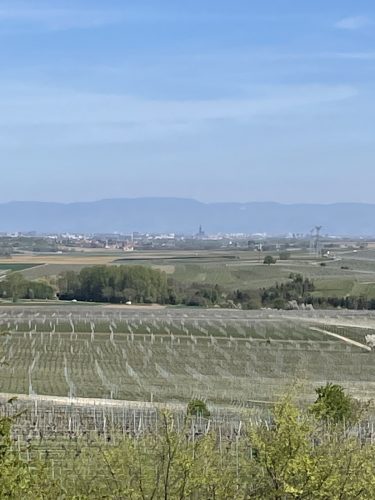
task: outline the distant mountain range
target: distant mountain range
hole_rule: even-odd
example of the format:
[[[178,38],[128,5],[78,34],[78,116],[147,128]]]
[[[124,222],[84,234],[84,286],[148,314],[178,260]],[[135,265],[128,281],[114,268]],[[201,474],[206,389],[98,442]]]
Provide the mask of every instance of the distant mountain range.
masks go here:
[[[113,199],[90,202],[71,203],[67,204],[44,202],[13,202],[0,204],[0,232],[33,231],[40,233],[62,232],[95,233],[130,232],[134,231],[159,233],[172,232],[191,234],[197,233],[200,223],[207,234],[223,232],[264,233],[270,234],[307,233],[316,225],[323,226],[322,232],[334,235],[375,235],[375,205],[355,203],[317,204],[282,204],[270,202],[232,203],[204,203],[189,199],[171,198],[137,198],[135,199]]]

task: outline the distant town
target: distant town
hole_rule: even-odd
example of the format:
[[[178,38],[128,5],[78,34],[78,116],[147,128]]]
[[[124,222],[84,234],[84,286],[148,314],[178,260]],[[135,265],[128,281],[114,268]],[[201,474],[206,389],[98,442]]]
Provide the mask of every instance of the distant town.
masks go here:
[[[269,235],[265,233],[246,234],[242,233],[208,233],[200,224],[195,234],[170,233],[153,233],[133,232],[129,234],[116,233],[100,234],[69,233],[55,234],[39,234],[35,232],[28,232],[0,233],[0,255],[5,256],[24,251],[61,253],[92,249],[129,252],[151,250],[199,250],[232,249],[259,252],[275,252],[305,250],[312,254],[331,257],[335,249],[363,249],[375,242],[375,238],[371,239],[342,237],[322,233],[315,228],[306,234],[298,233],[292,233],[280,235]]]

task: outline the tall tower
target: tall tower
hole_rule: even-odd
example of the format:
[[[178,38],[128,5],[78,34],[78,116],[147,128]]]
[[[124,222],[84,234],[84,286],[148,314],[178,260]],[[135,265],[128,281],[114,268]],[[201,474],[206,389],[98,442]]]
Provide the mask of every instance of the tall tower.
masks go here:
[[[322,228],[322,226],[315,226],[310,232],[310,254],[319,257],[321,249],[320,232]]]
[[[315,246],[316,256],[319,257],[321,249],[320,240],[320,232],[322,228],[322,226],[315,226],[316,233],[315,240]]]
[[[199,230],[197,236],[199,238],[204,238],[205,234],[204,229],[203,231],[202,225],[199,225]]]

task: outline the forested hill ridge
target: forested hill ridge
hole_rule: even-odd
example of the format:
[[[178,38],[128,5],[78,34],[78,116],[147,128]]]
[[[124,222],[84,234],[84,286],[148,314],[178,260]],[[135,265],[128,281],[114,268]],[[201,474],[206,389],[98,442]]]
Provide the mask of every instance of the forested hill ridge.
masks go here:
[[[196,233],[200,223],[208,233],[231,232],[280,234],[291,233],[308,233],[316,224],[323,225],[325,233],[336,235],[370,236],[375,235],[375,205],[358,203],[314,204],[281,204],[270,202],[230,203],[204,203],[189,199],[175,198],[128,198],[64,204],[49,202],[12,202],[0,204],[0,232],[35,231],[42,233],[61,232],[96,233],[107,232],[129,232],[133,231],[161,233],[166,232],[176,232],[190,234]]]

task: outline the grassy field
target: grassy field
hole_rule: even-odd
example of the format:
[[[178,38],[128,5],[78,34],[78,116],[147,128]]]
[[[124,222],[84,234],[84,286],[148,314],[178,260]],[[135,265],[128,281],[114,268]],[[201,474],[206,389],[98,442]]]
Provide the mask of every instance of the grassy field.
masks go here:
[[[295,382],[302,383],[301,397],[311,397],[314,387],[328,381],[340,383],[359,397],[369,397],[375,388],[375,364],[372,352],[327,334],[331,332],[365,344],[365,334],[375,333],[375,316],[361,316],[367,328],[356,328],[359,316],[345,317],[343,325],[334,315],[311,313],[289,313],[186,309],[152,309],[92,307],[23,308],[14,306],[0,309],[0,330],[11,332],[1,338],[2,363],[0,367],[0,392],[85,397],[113,398],[138,401],[185,402],[195,397],[203,398],[213,403],[229,405],[237,401],[272,401],[278,398]],[[324,332],[310,329],[318,327]]]
[[[257,289],[270,286],[278,282],[286,281],[291,273],[300,273],[304,276],[313,279],[316,287],[316,295],[333,296],[357,295],[366,294],[371,298],[375,296],[375,260],[365,260],[344,254],[336,260],[324,260],[324,266],[319,265],[322,261],[309,258],[305,255],[294,255],[292,259],[285,261],[278,261],[275,265],[269,266],[262,264],[263,257],[259,260],[258,256],[251,252],[237,252],[231,254],[231,259],[219,257],[217,253],[209,259],[203,255],[193,258],[183,258],[173,257],[153,259],[151,254],[146,258],[138,260],[130,259],[122,262],[124,266],[134,262],[144,265],[148,265],[165,271],[178,281],[217,284],[229,290],[238,288]]]

